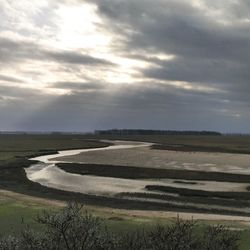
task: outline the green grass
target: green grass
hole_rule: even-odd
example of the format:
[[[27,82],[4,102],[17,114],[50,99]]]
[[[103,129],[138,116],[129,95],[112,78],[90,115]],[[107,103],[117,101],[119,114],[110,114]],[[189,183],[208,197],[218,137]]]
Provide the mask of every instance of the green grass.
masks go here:
[[[0,205],[0,235],[8,235],[10,234],[15,235],[19,234],[28,224],[32,229],[39,230],[43,228],[34,221],[38,213],[40,213],[45,209],[56,209],[53,207],[45,206],[38,204],[23,203],[23,202],[12,200],[1,200]],[[118,214],[112,214],[107,212],[103,212],[99,210],[89,210],[94,215],[103,218],[106,226],[114,233],[121,234],[128,233],[132,233],[142,229],[146,230],[150,230],[159,225],[167,225],[171,224],[175,220],[171,219],[155,218],[126,216]],[[239,250],[250,250],[250,230],[246,226],[238,225],[234,223],[230,222],[220,222],[220,224],[225,224],[225,226],[242,229],[240,245]],[[218,224],[218,222],[201,222],[197,221],[197,233],[201,232],[207,224]]]
[[[5,199],[2,198],[0,202],[0,235],[19,234],[23,228],[24,230],[27,225],[36,230],[41,230],[41,226],[35,222],[35,219],[39,213],[41,213],[45,210],[54,210],[59,208],[53,206],[37,204],[33,202],[21,201],[9,198]],[[96,209],[91,207],[87,207],[88,211],[92,214],[101,218],[104,219],[105,224],[109,229],[115,233],[121,233],[134,231],[139,230],[143,228],[149,229],[158,224],[168,224],[172,221],[165,219],[136,217],[112,213],[100,209]]]
[[[1,201],[0,206],[0,235],[17,234],[19,233],[29,225],[30,227],[39,230],[41,226],[37,224],[34,219],[35,219],[38,213],[47,208],[46,206],[43,206],[27,204],[14,201],[9,201],[2,203]]]
[[[244,230],[241,234],[241,239],[240,243],[239,250],[249,250],[250,248],[250,230]]]

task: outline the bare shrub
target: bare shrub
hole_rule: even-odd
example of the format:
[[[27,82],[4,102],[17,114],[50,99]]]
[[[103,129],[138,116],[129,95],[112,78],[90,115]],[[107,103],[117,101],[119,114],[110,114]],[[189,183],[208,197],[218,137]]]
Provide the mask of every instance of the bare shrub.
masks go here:
[[[195,221],[183,221],[178,218],[174,223],[168,226],[159,226],[150,231],[141,230],[134,233],[132,231],[125,234],[114,235],[105,227],[102,219],[93,216],[86,211],[83,212],[83,206],[75,203],[71,203],[65,208],[57,212],[51,212],[45,211],[37,217],[36,221],[44,227],[43,232],[36,232],[28,228],[18,237],[8,237],[0,239],[0,249],[3,250],[91,250],[181,250],[237,250],[240,237],[240,233],[232,230],[220,225],[216,226],[210,226],[198,233]]]

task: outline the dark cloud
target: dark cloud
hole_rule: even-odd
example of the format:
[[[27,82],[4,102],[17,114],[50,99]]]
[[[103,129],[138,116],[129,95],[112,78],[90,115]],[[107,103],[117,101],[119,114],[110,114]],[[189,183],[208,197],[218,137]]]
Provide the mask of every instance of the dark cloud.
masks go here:
[[[103,83],[89,82],[78,82],[60,81],[62,82],[57,82],[49,84],[49,87],[54,88],[62,89],[66,89],[74,91],[92,91],[90,90],[96,91],[100,91],[104,89],[108,88],[108,84]]]
[[[170,61],[160,62],[158,63],[158,67],[152,67],[148,69],[144,70],[144,75],[147,77],[166,80],[183,81],[200,83],[209,84],[217,87],[226,90],[233,85],[239,83],[242,87],[249,83],[250,73],[247,64],[238,64],[232,61],[220,60],[212,60],[204,58],[201,60],[196,60],[193,58],[188,58],[178,57],[175,59]],[[238,84],[236,87],[239,88]]]
[[[26,101],[31,102],[29,101],[36,102],[41,101],[41,102],[46,98],[46,94],[41,91],[39,91],[35,88],[19,87],[17,86],[13,87],[12,85],[8,86],[1,86],[0,84],[0,95],[6,99],[9,100],[19,101],[20,103],[24,102],[25,103]]]
[[[8,82],[17,83],[21,83],[24,82],[20,79],[15,77],[3,75],[0,74],[0,81]]]
[[[187,63],[187,60],[211,60],[211,65],[213,62],[225,60],[236,64],[236,66],[245,65],[249,63],[250,47],[250,25],[239,25],[233,23],[227,26],[218,23],[220,20],[207,16],[204,10],[200,11],[196,8],[191,6],[191,2],[179,1],[164,1],[160,0],[152,1],[124,1],[104,0],[97,3],[101,14],[106,17],[111,28],[115,28],[119,27],[120,31],[123,31],[123,27],[129,27],[128,32],[124,29],[127,42],[121,45],[135,51],[139,50],[147,52],[152,52],[173,54],[179,57]],[[238,10],[245,11],[243,4]],[[113,26],[111,22],[115,23]]]
[[[89,131],[94,129],[109,128],[149,128],[162,129],[166,128],[173,129],[219,129],[223,131],[229,132],[239,127],[246,132],[246,128],[242,122],[250,121],[248,117],[237,117],[237,109],[230,104],[219,101],[217,97],[213,95],[202,95],[188,91],[178,91],[174,88],[158,88],[147,85],[143,88],[136,86],[130,86],[124,87],[119,91],[115,88],[113,93],[109,92],[76,92],[73,94],[59,97],[49,102],[39,110],[33,113],[30,112],[29,115],[19,122],[19,126],[23,128],[42,130],[45,129],[83,131]],[[224,127],[226,121],[230,123],[230,127]],[[197,103],[203,103],[203,106],[197,105]],[[243,113],[248,111],[241,110]]]
[[[105,60],[82,54],[78,51],[51,50],[34,43],[25,41],[15,41],[11,39],[3,38],[0,37],[0,64],[4,65],[11,63],[11,64],[24,62],[27,60],[50,61],[58,62],[59,63],[85,65],[113,65],[112,63]]]
[[[113,65],[112,63],[105,60],[89,56],[90,55],[84,55],[79,52],[63,51],[56,51],[58,52],[51,51],[47,51],[49,52],[45,52],[45,56],[47,55],[46,59],[51,59],[55,61],[57,61],[61,63],[64,63],[84,65]]]
[[[225,98],[237,106],[240,102],[246,110],[250,105],[250,72],[249,68],[250,62],[250,25],[248,17],[249,11],[249,5],[244,1],[238,1],[237,3],[230,1],[202,1],[204,4],[202,9],[197,8],[191,1],[165,1],[161,0],[151,1],[134,1],[130,0],[126,1],[103,0],[101,1],[95,1],[98,7],[99,13],[103,16],[110,28],[115,31],[120,30],[119,36],[124,35],[124,40],[121,39],[119,50],[125,55],[136,57],[139,59],[153,62],[156,66],[142,70],[143,76],[154,80],[169,81],[183,81],[188,82],[196,86],[205,87],[210,86],[221,91],[221,95],[217,95],[218,101]],[[160,53],[165,54],[175,55],[174,60],[158,60],[149,56]],[[200,101],[198,105],[205,107],[213,104]]]
[[[40,50],[39,50],[35,44],[27,42],[21,41],[13,41],[15,40],[0,37],[0,63],[2,66],[11,64],[15,64],[16,62],[20,62],[29,59],[41,58]]]
[[[85,91],[81,86],[91,87],[92,83],[70,82],[59,82],[51,85],[51,87],[63,86],[66,88],[71,87],[74,91],[70,95],[59,96],[47,95],[34,89],[22,88],[0,87],[1,99],[0,106],[1,126],[7,130],[11,129],[16,130],[38,130],[89,131],[94,129],[111,128],[130,128],[181,129],[212,129],[230,132],[240,128],[243,131],[248,131],[243,122],[250,122],[248,115],[249,111],[243,107],[240,110],[243,117],[237,117],[238,111],[234,104],[229,103],[219,99],[220,93],[213,93],[209,94],[196,91],[177,89],[173,86],[166,87],[161,84],[147,82],[135,85],[127,85],[119,86],[115,85],[107,91],[105,88],[98,88],[98,91]],[[229,123],[231,127],[224,127],[225,122]],[[100,85],[98,84],[92,86],[94,88]],[[77,86],[75,89],[71,86]],[[196,105],[201,103],[204,105]]]

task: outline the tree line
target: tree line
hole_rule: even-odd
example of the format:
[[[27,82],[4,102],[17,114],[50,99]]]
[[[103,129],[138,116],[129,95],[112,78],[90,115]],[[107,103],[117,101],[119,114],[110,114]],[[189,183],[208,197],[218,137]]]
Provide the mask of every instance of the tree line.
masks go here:
[[[138,129],[112,129],[108,130],[97,130],[96,129],[95,134],[100,135],[205,135],[218,136],[222,135],[221,133],[213,131],[189,131],[167,130],[156,130]]]

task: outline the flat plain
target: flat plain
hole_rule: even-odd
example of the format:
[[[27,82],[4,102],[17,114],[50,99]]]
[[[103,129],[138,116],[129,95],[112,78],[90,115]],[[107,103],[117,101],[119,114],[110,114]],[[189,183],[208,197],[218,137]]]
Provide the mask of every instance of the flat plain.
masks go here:
[[[65,201],[72,200],[83,201],[95,213],[108,219],[108,223],[111,227],[125,229],[137,225],[151,225],[157,222],[169,223],[169,218],[176,217],[177,213],[182,213],[183,217],[193,214],[197,214],[197,218],[207,223],[213,223],[222,222],[231,226],[244,229],[242,250],[246,244],[246,237],[249,233],[247,220],[248,216],[241,211],[237,215],[231,210],[225,213],[224,209],[235,196],[239,194],[240,198],[235,202],[230,203],[234,205],[234,210],[238,209],[236,205],[246,208],[248,207],[248,192],[246,188],[250,182],[247,177],[250,148],[250,136],[105,136],[52,134],[54,135],[24,135],[0,135],[0,203],[0,218],[1,228],[5,231],[18,229],[23,216],[28,223],[34,217],[37,212],[49,207],[56,209],[63,205]],[[121,193],[119,197],[105,198],[64,191],[46,187],[28,180],[25,173],[24,168],[31,165],[29,158],[35,156],[54,153],[59,150],[104,147],[111,143],[99,141],[104,139],[134,140],[155,143],[152,148],[125,149],[122,153],[112,152],[90,152],[84,155],[75,156],[74,161],[93,171],[92,175],[97,175],[99,165],[110,169],[100,171],[108,173],[128,172],[130,166],[135,170],[143,170],[148,169],[150,176],[155,169],[165,170],[165,183],[160,185],[175,188],[165,192],[161,190],[161,197],[157,190],[154,197],[147,197],[147,202],[140,202],[142,194],[135,193],[133,194]],[[202,208],[183,206],[187,199],[197,205],[202,199],[205,207],[208,203],[217,206],[215,210],[206,211]],[[223,180],[223,185],[221,186],[221,180],[216,180],[218,189],[214,185],[213,180],[207,180],[207,175],[202,172],[212,172],[218,178],[222,178],[221,174],[217,174],[217,171],[228,173],[223,176],[227,181]],[[163,206],[154,200],[163,199],[177,203],[179,206]],[[79,166],[65,165],[59,167],[69,172],[79,171]],[[243,217],[242,221],[234,222],[226,217],[233,214]],[[113,171],[114,166],[118,169],[123,166],[126,171]],[[7,228],[8,217],[12,221],[11,228]],[[195,193],[194,190],[210,191],[207,193]],[[214,198],[222,193],[226,193],[226,197]],[[244,182],[240,181],[242,174],[246,176]],[[221,204],[215,204],[215,200],[220,200]],[[218,206],[224,207],[222,211],[218,210]],[[150,179],[143,175],[140,179]],[[177,198],[168,194],[178,194]],[[123,198],[129,198],[127,203]],[[205,213],[208,217],[201,217]],[[192,177],[184,178],[183,175]],[[143,209],[146,203],[147,209]],[[221,218],[218,214],[225,216]],[[191,189],[191,193],[187,194]]]

